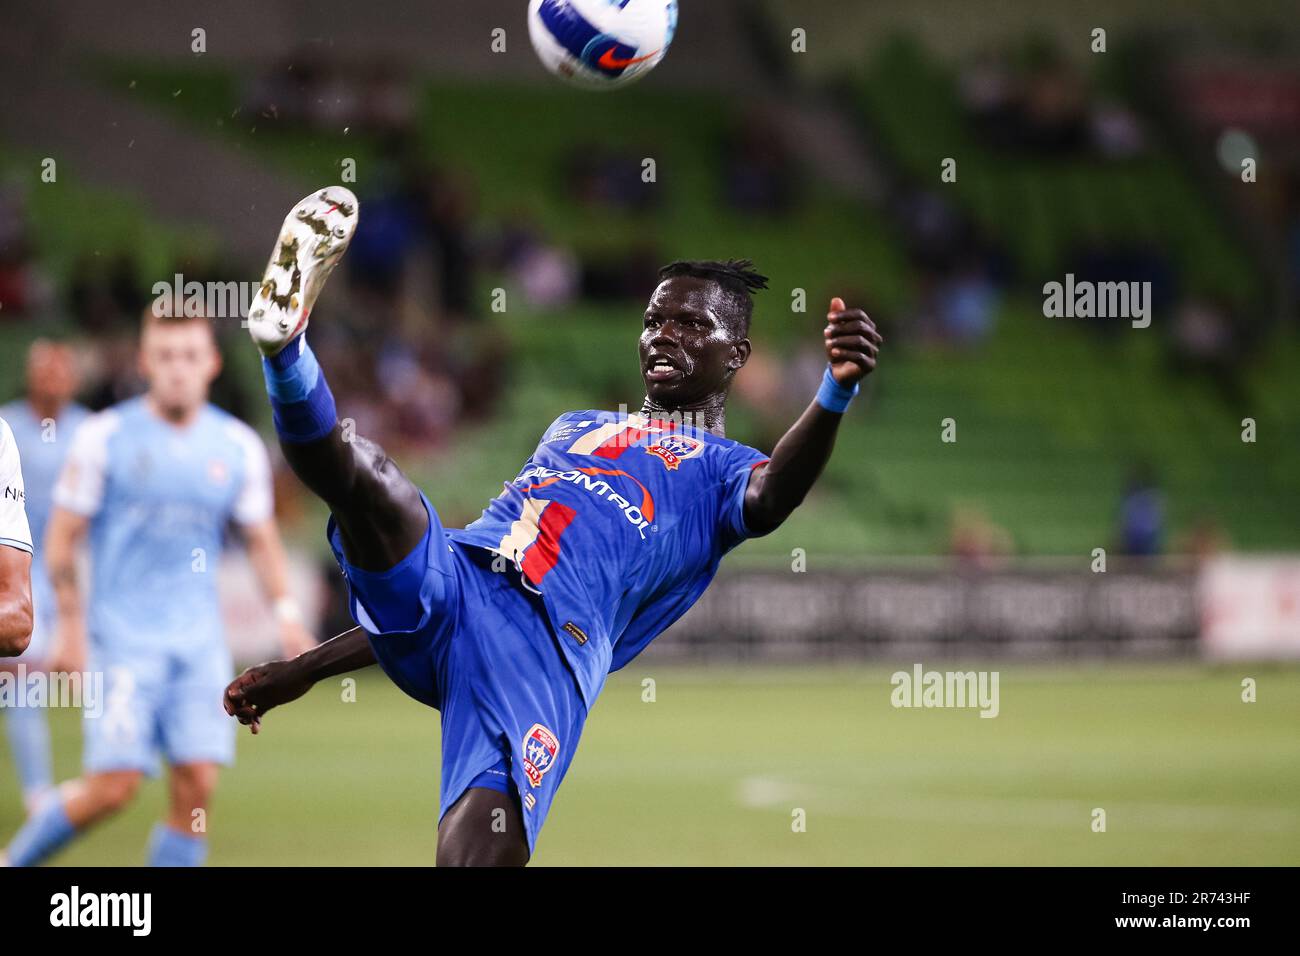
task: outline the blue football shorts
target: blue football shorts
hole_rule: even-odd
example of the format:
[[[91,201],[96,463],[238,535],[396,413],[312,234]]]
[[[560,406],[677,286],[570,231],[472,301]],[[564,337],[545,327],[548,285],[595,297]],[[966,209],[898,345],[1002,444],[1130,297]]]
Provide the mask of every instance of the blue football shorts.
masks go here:
[[[422,541],[396,566],[382,573],[357,570],[346,561],[338,528],[331,517],[326,534],[348,584],[349,611],[365,630],[382,670],[404,693],[440,711],[442,760],[439,821],[470,787],[485,787],[512,794],[520,805],[530,852],[575,752],[587,713],[577,680],[564,658],[540,597],[524,588],[510,562],[496,561],[504,570],[494,570],[492,552],[450,540],[429,500],[423,497],[430,524]]]

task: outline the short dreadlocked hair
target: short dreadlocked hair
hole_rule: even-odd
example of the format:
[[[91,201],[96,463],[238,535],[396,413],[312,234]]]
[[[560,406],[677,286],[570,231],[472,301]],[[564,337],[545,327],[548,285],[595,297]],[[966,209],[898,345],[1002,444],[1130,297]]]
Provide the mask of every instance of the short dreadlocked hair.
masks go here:
[[[676,261],[659,269],[660,282],[674,277],[687,276],[709,280],[719,286],[732,307],[732,313],[724,318],[739,339],[748,335],[753,309],[752,293],[768,287],[768,279],[754,270],[752,261],[748,259],[730,259],[724,262],[712,260],[694,260]]]

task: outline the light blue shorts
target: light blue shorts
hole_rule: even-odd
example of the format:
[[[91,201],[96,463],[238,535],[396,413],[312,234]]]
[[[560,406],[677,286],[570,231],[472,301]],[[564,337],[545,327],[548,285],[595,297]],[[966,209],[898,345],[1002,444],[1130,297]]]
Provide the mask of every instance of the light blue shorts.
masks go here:
[[[151,776],[158,775],[160,755],[172,766],[208,762],[228,765],[234,761],[236,724],[224,711],[221,698],[234,673],[231,655],[223,640],[182,648],[120,648],[92,642],[88,665],[92,674],[103,674],[102,699],[97,707],[83,711],[84,769],[90,772],[137,769]]]

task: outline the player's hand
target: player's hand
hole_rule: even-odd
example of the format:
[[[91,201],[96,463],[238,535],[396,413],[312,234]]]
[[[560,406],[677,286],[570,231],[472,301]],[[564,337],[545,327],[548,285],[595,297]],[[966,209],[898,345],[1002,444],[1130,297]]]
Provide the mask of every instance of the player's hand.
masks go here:
[[[291,659],[317,646],[317,642],[313,634],[304,626],[300,623],[295,621],[285,621],[280,626],[280,637],[283,654],[286,659]]]
[[[862,309],[847,309],[842,298],[836,297],[831,300],[824,332],[825,345],[832,376],[840,386],[850,388],[875,368],[879,349],[884,340],[867,314]]]
[[[85,671],[87,662],[86,639],[84,630],[80,624],[64,618],[60,620],[55,639],[44,664],[47,671],[53,673],[81,673]]]
[[[227,713],[249,727],[252,733],[257,734],[260,730],[261,719],[270,709],[297,699],[305,694],[313,685],[313,681],[303,676],[302,670],[291,661],[275,661],[250,667],[230,683],[223,694],[223,705]]]

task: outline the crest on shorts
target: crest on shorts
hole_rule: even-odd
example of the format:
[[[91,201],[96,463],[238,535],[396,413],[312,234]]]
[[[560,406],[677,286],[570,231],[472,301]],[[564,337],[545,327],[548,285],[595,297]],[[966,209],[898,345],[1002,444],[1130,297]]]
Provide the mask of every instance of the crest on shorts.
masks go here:
[[[558,738],[549,730],[539,723],[534,723],[523,739],[523,769],[532,787],[540,786],[544,775],[553,765],[558,755],[560,744]]]
[[[683,459],[694,457],[702,453],[705,444],[702,440],[684,435],[669,435],[646,447],[646,452],[660,459],[669,471],[677,469]]]

